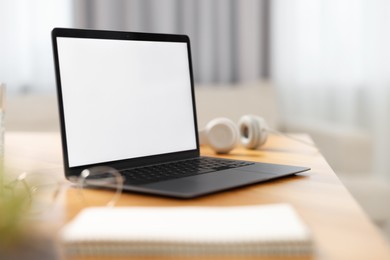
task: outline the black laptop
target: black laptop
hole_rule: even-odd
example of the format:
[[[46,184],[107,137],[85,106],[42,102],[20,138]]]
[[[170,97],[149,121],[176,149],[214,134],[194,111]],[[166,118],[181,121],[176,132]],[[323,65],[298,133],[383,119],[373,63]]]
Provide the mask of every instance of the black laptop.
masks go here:
[[[52,34],[63,152],[65,176],[70,180],[79,175],[84,169],[102,165],[113,167],[120,171],[124,179],[124,190],[181,198],[190,198],[251,184],[262,182],[310,170],[310,168],[205,157],[200,157],[190,46],[189,38],[184,35],[161,34],[54,28]]]

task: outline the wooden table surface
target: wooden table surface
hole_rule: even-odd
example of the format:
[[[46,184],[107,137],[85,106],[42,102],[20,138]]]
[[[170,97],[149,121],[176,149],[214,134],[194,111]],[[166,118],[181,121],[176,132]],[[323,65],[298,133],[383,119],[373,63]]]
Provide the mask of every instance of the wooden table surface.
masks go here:
[[[341,182],[318,150],[286,138],[272,135],[261,150],[247,150],[239,147],[223,157],[237,159],[304,166],[309,166],[311,170],[300,175],[236,189],[189,200],[182,200],[146,195],[128,193],[122,194],[117,206],[219,206],[260,205],[276,203],[290,203],[308,226],[312,230],[316,246],[316,254],[314,259],[390,259],[390,250],[389,245],[380,232],[371,222],[364,212]],[[25,171],[48,172],[63,180],[60,135],[56,133],[7,132],[5,138],[5,155],[6,167],[17,173]],[[59,221],[62,225],[73,218],[83,207],[78,199],[72,197],[74,193],[67,192],[64,201],[60,202],[66,216]],[[101,205],[111,193],[110,191],[90,190],[88,194],[90,205]],[[201,151],[203,155],[216,155],[206,147],[202,147]],[[298,135],[298,137],[308,139],[307,135]]]

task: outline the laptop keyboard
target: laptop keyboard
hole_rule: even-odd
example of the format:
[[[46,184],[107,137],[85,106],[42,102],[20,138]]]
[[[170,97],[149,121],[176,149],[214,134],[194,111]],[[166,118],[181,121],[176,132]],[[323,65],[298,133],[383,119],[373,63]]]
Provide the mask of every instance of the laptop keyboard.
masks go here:
[[[201,158],[190,159],[181,161],[166,163],[155,165],[130,169],[121,171],[121,172],[125,178],[125,184],[135,185],[136,184],[143,184],[190,176],[198,175],[216,171],[235,168],[250,165],[255,163],[243,161],[227,160],[217,158],[199,157]]]

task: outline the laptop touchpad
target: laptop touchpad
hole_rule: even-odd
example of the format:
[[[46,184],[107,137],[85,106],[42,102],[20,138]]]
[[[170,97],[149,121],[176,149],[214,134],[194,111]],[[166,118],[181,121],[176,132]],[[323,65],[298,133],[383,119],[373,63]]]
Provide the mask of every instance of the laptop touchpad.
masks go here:
[[[167,191],[172,192],[172,191],[189,195],[191,194],[208,193],[234,187],[237,187],[245,185],[264,181],[269,180],[276,177],[275,174],[268,173],[264,173],[245,171],[238,171],[235,169],[231,169],[229,170],[201,175],[200,175],[177,179],[155,183],[147,184],[141,186],[150,189],[154,189],[163,190]]]

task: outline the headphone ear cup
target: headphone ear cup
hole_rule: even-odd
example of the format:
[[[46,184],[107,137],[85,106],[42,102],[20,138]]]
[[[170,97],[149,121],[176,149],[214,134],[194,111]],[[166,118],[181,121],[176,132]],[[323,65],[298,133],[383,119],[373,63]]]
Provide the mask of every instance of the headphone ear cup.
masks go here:
[[[255,149],[263,145],[266,141],[268,137],[268,127],[265,120],[259,116],[251,115],[245,115],[239,120],[239,124],[240,140],[243,146],[249,149]]]
[[[222,154],[230,152],[234,148],[235,148],[238,142],[239,136],[237,127],[234,122],[229,119],[225,118],[216,118],[208,123],[204,131],[205,131],[207,137],[206,143],[216,152]]]

